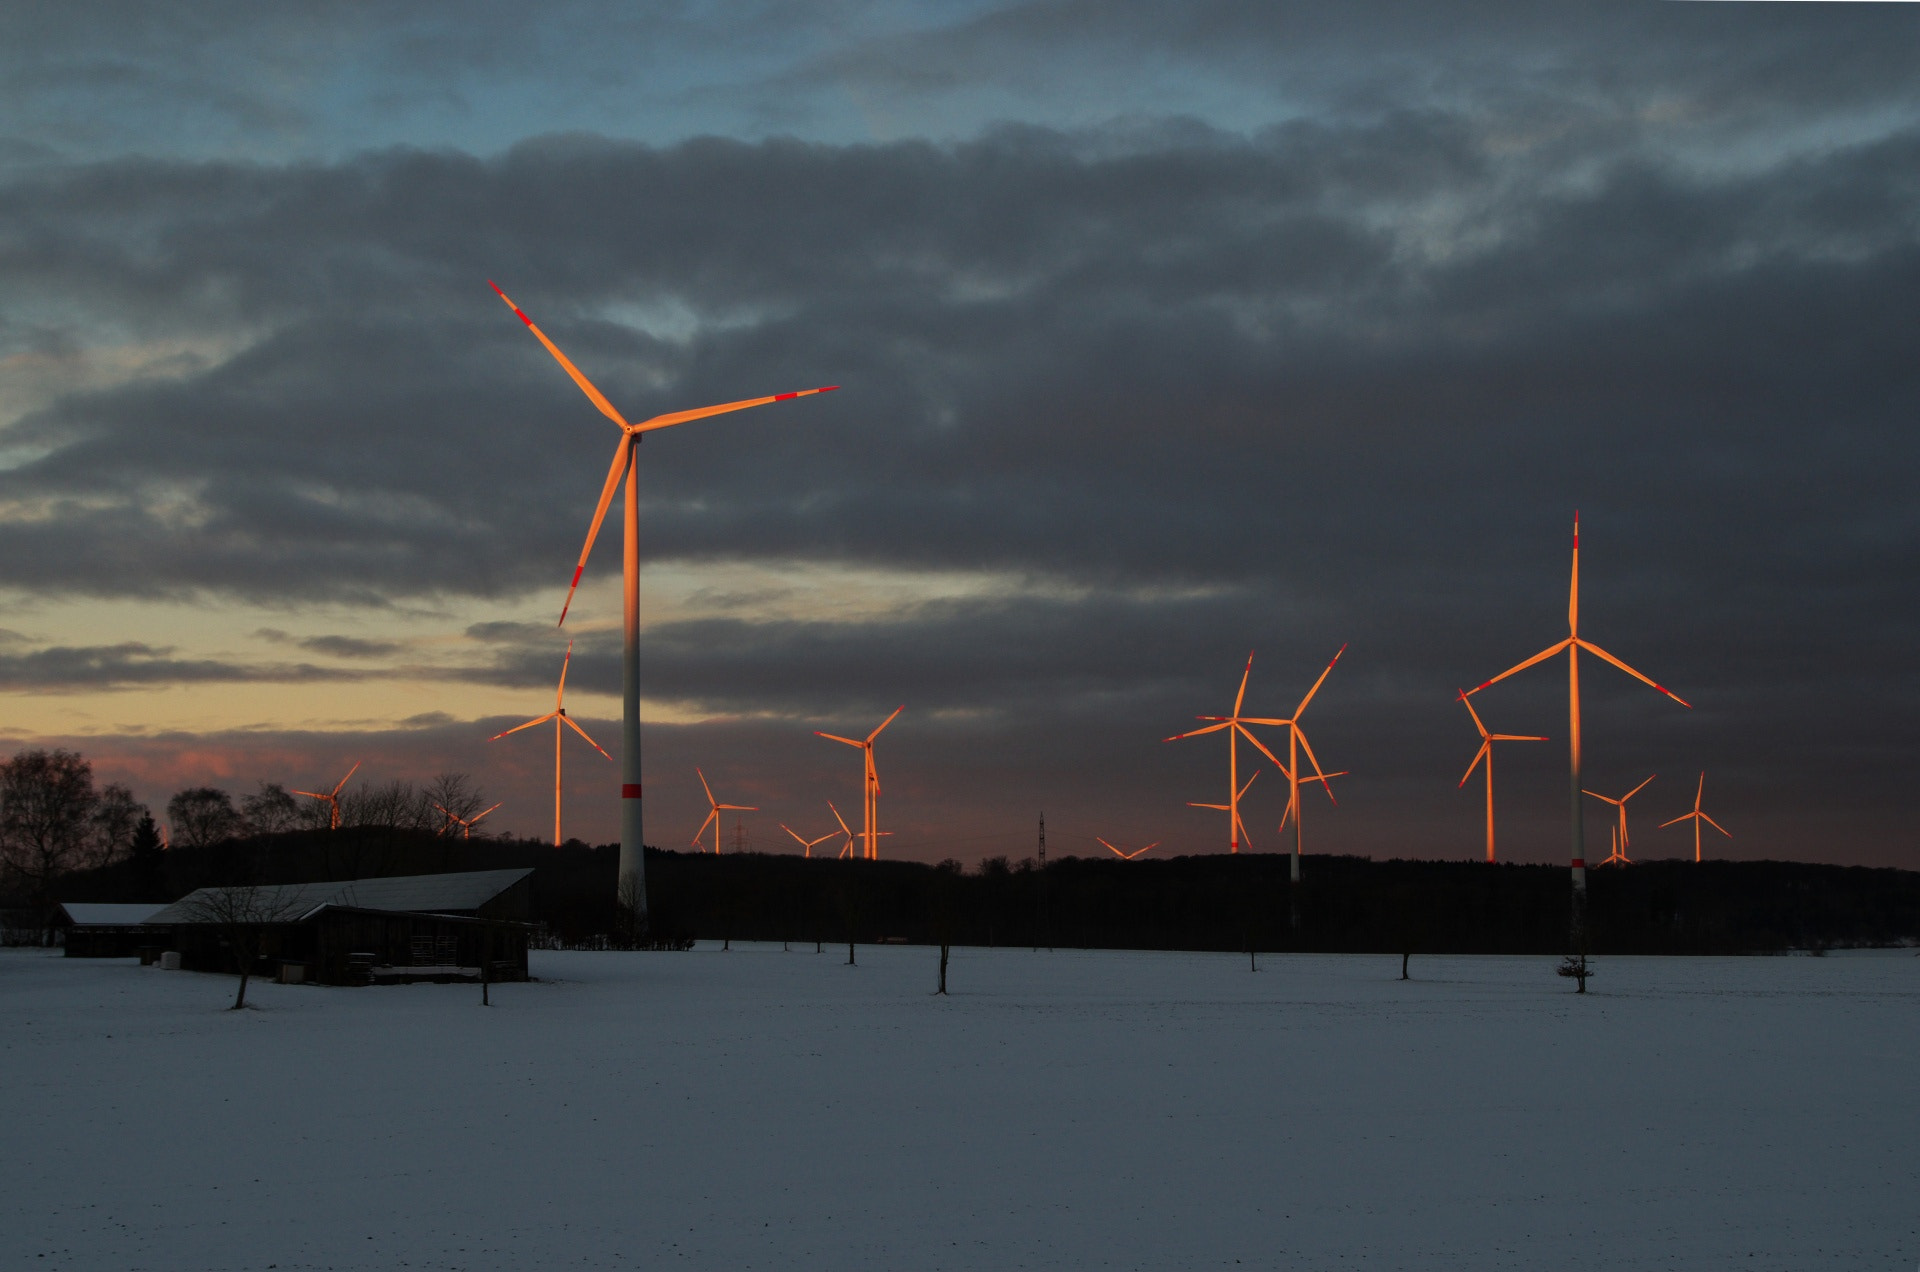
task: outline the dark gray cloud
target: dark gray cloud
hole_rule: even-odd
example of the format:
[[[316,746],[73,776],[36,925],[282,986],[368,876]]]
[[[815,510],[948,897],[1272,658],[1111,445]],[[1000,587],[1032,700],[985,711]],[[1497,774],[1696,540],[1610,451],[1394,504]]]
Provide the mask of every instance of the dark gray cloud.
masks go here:
[[[329,634],[307,637],[295,637],[279,629],[263,628],[254,633],[257,637],[276,644],[291,643],[309,651],[343,659],[369,659],[390,657],[403,650],[404,646],[397,642],[373,640],[336,634]]]
[[[814,58],[789,83],[857,82],[893,94],[981,93],[1069,46],[1068,84],[1155,45],[1237,83],[1276,56],[1301,107],[1240,128],[1153,112],[1071,128],[1011,124],[952,142],[688,141],[665,145],[551,134],[485,153],[405,148],[290,164],[134,159],[19,170],[0,185],[0,351],[78,351],[107,340],[183,343],[163,375],[65,393],[0,434],[0,582],[39,593],[406,605],[447,597],[509,598],[565,580],[615,436],[484,286],[496,278],[631,415],[837,381],[844,392],[655,436],[642,450],[647,559],[782,561],[1000,573],[1023,586],[987,601],[925,603],[862,622],[713,619],[658,628],[647,646],[648,692],[721,722],[661,730],[663,764],[730,747],[741,783],[814,780],[782,748],[910,702],[899,738],[924,800],[961,819],[967,799],[1035,802],[1050,781],[1124,808],[1172,774],[1207,799],[1217,758],[1156,743],[1193,713],[1222,707],[1250,644],[1276,712],[1343,640],[1353,646],[1322,703],[1325,746],[1353,768],[1355,848],[1413,841],[1473,749],[1453,694],[1563,633],[1569,515],[1586,512],[1588,634],[1696,702],[1690,715],[1623,679],[1591,682],[1596,781],[1725,768],[1731,796],[1770,813],[1740,850],[1803,855],[1814,812],[1850,810],[1829,855],[1893,860],[1919,687],[1905,653],[1917,592],[1911,299],[1920,280],[1920,135],[1900,51],[1909,13],[1806,15],[1779,7],[1375,9],[1369,19],[1276,7],[1026,5]],[[438,676],[549,687],[559,658],[552,628],[499,622],[469,629],[491,655]],[[1546,671],[1494,694],[1506,728],[1555,734],[1556,690]],[[617,650],[597,633],[575,649],[574,685],[616,689]],[[322,636],[309,649],[396,675],[399,651]],[[1552,790],[1553,746],[1511,762],[1517,788]],[[614,531],[591,568],[617,570]],[[1550,796],[1514,832],[1558,816]],[[142,646],[112,666],[164,662]]]
[[[313,683],[357,679],[356,674],[307,664],[254,665],[216,660],[176,658],[172,647],[155,647],[138,641],[99,646],[54,646],[17,654],[0,654],[0,689],[19,691],[70,691],[78,689],[120,689],[156,685],[255,682]]]

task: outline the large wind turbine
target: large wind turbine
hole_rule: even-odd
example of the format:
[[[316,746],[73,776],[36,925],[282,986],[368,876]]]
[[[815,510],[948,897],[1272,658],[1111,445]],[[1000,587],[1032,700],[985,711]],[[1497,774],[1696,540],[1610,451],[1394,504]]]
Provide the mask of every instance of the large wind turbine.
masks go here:
[[[340,823],[339,794],[360,766],[361,762],[357,760],[344,778],[328,793],[322,793],[306,791],[292,791],[291,794],[307,796],[325,803],[329,809],[329,830],[337,829]]]
[[[1457,691],[1460,700],[1469,712],[1482,739],[1482,744],[1459,784],[1463,788],[1475,768],[1485,763],[1486,859],[1489,864],[1495,863],[1495,823],[1493,789],[1493,743],[1497,741],[1547,741],[1548,737],[1528,735],[1496,735],[1489,732],[1464,692]]]
[[[572,645],[569,640],[556,691],[556,707],[554,711],[497,734],[488,740],[498,740],[508,735],[553,720],[555,727],[554,758],[555,762],[554,791],[554,843],[557,848],[562,844],[562,751],[563,726],[571,728],[606,758],[613,758],[576,723],[563,707],[564,688]]]
[[[710,811],[706,820],[702,822],[692,841],[694,846],[699,846],[701,835],[711,823],[714,829],[714,855],[720,855],[720,836],[721,832],[720,815],[722,811],[758,811],[758,806],[742,806],[718,803],[715,799],[702,771],[696,767],[696,772],[699,777],[710,806]]]
[[[816,735],[862,749],[864,759],[863,789],[864,793],[863,854],[865,859],[877,861],[877,801],[880,789],[874,758],[873,747],[875,739],[904,709],[903,703],[862,741],[816,731]]]
[[[1303,783],[1319,782],[1333,803],[1338,804],[1332,793],[1330,777],[1345,775],[1345,771],[1328,774],[1323,772],[1307,738],[1298,721],[1347,648],[1344,642],[1288,719],[1246,719],[1241,723],[1288,727],[1289,736],[1289,758],[1286,764],[1275,761],[1289,780],[1289,801],[1280,826],[1283,831],[1290,816],[1295,830],[1291,861],[1291,881],[1300,882],[1303,844],[1302,811],[1300,788]],[[1316,776],[1303,779],[1300,775],[1300,752],[1303,748]]]
[[[1582,649],[1602,659],[1690,709],[1690,704],[1622,661],[1578,635],[1579,599],[1579,515],[1575,513],[1568,615],[1570,637],[1508,669],[1467,693],[1474,694],[1505,678],[1565,651],[1568,657],[1571,841],[1571,873],[1573,900],[1573,939],[1577,950],[1584,937],[1586,886],[1581,774],[1581,724],[1578,655]]]
[[[1238,780],[1237,743],[1243,736],[1285,772],[1285,766],[1243,726],[1250,722],[1239,715],[1246,693],[1254,652],[1250,652],[1230,717],[1197,715],[1197,719],[1214,722],[1195,730],[1163,739],[1167,743],[1226,730],[1229,737],[1229,771],[1228,804],[1216,804],[1189,802],[1189,806],[1229,812],[1229,853],[1237,853],[1246,833],[1238,808],[1240,801],[1256,776],[1258,770],[1243,786]]]
[[[1697,788],[1695,805],[1692,811],[1661,825],[1661,829],[1684,821],[1693,821],[1696,854],[1695,858],[1696,864],[1702,860],[1701,841],[1701,822],[1713,826],[1717,831],[1730,838],[1730,834],[1709,816],[1701,810],[1704,787],[1704,772],[1701,772]]]
[[[621,438],[596,508],[559,621],[563,622],[598,532],[617,488],[624,477],[624,620],[621,845],[616,882],[618,904],[629,912],[636,927],[644,925],[647,912],[642,839],[642,787],[640,742],[637,446],[645,432],[769,403],[833,391],[834,385],[663,414],[635,423],[630,423],[506,294],[489,279],[489,283],[601,413],[621,429]]]

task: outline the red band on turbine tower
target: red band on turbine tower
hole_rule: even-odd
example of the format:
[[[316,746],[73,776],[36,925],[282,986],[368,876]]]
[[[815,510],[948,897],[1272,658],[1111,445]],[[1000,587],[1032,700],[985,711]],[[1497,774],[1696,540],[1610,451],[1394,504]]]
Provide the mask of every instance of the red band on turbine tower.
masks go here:
[[[1585,869],[1585,863],[1583,858],[1573,858],[1571,865],[1573,869]]]
[[[642,785],[637,784],[622,784],[621,795],[623,799],[642,799]]]

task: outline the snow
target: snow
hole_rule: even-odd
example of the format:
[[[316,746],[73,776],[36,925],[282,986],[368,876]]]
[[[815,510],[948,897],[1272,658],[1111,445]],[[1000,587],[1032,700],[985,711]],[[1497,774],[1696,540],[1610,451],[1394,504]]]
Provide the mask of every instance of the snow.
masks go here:
[[[930,996],[938,952],[918,947],[835,949],[703,946],[688,954],[533,952],[535,983],[494,985],[488,1010],[471,984],[346,989],[253,982],[254,1011],[228,1012],[232,979],[16,950],[0,951],[0,1115],[9,1131],[9,1183],[0,1195],[9,1266],[41,1269],[698,1268],[1908,1269],[1920,1262],[1920,962],[1908,950],[1812,959],[1600,959],[1590,995],[1576,998],[1546,958],[1416,958],[1403,984],[1397,956],[1263,956],[1256,975],[1239,955],[956,949],[948,999]]]

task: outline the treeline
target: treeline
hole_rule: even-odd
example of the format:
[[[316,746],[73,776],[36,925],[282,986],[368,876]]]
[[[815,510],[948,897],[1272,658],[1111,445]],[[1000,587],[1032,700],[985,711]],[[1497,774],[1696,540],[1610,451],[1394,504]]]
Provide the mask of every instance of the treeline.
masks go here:
[[[653,937],[873,944],[884,941],[994,946],[1353,952],[1563,954],[1569,901],[1566,867],[1307,856],[1301,885],[1290,884],[1284,855],[1203,856],[1136,861],[1066,858],[1045,865],[994,858],[973,869],[906,862],[805,859],[792,855],[679,853],[647,850],[647,873]],[[1920,941],[1920,872],[1780,862],[1653,862],[1590,872],[1591,953],[1734,954]],[[63,900],[167,900],[208,884],[267,883],[531,866],[535,917],[557,944],[604,943],[615,929],[616,845],[447,838],[423,831],[362,826],[332,831],[293,831],[165,852],[158,859],[159,877],[142,877],[140,861],[126,860],[70,876]]]

